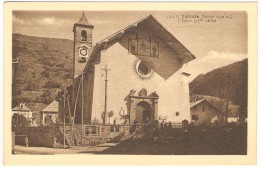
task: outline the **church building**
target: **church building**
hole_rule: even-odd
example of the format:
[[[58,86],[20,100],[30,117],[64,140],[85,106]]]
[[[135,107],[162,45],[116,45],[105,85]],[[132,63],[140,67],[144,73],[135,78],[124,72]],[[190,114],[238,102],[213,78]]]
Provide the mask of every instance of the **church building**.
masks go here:
[[[148,16],[122,29],[94,45],[92,43],[94,27],[88,20],[84,12],[78,22],[74,24],[73,30],[74,34],[74,62],[73,66],[74,76],[73,84],[68,88],[68,92],[70,108],[65,108],[67,116],[75,117],[75,123],[90,124],[97,121],[104,124],[114,123],[119,124],[133,124],[137,122],[139,124],[151,123],[162,117],[174,123],[180,123],[184,120],[191,121],[190,108],[188,78],[189,74],[184,72],[182,68],[184,64],[194,59],[196,57],[168,31],[151,15]],[[61,122],[64,116],[59,115]]]

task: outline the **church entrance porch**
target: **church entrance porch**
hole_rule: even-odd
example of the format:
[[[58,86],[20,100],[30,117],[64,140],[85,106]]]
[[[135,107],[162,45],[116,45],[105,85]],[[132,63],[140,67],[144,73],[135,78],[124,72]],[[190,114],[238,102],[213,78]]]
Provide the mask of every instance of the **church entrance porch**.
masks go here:
[[[149,123],[153,117],[152,116],[151,107],[149,103],[145,101],[142,101],[138,103],[136,107],[136,119],[138,123],[149,124]]]
[[[147,91],[146,89],[142,89],[138,94],[139,95],[135,95],[135,91],[133,90],[131,90],[129,95],[128,96],[128,103],[127,103],[129,114],[129,120],[130,124],[133,124],[137,122],[139,124],[147,124],[152,123],[156,120],[158,120],[158,101],[159,97],[156,92],[154,92],[149,95],[147,95]]]

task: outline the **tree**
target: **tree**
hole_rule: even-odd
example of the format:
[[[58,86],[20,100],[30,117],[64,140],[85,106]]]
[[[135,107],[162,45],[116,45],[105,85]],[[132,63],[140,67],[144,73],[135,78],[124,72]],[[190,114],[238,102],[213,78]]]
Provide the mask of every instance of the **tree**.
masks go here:
[[[109,123],[110,125],[110,118],[115,114],[113,113],[115,112],[111,111],[108,113]]]
[[[14,115],[13,113],[12,120],[12,127],[23,127],[28,126],[30,125],[30,121],[27,120],[25,116],[15,113]]]
[[[25,88],[26,91],[31,91],[38,90],[39,86],[37,84],[33,83],[29,83]]]
[[[101,124],[99,119],[98,119],[95,117],[92,122],[92,124]]]
[[[50,90],[46,90],[43,94],[42,96],[43,102],[43,103],[47,104],[51,103],[51,102],[53,99],[51,93],[51,91]]]

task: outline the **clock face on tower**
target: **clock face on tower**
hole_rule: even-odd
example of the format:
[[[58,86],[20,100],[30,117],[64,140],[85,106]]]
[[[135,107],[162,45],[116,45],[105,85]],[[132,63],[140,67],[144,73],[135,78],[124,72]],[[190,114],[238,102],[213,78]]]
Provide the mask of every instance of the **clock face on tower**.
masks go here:
[[[85,56],[89,53],[88,52],[87,49],[80,49],[80,55]]]

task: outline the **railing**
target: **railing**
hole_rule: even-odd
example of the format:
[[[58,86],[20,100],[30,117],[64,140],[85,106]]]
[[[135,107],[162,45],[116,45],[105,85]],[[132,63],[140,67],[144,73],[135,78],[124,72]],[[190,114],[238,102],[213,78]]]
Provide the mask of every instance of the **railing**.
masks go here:
[[[120,133],[124,132],[122,131],[128,132],[132,129],[142,132],[144,128],[144,126],[149,126],[146,124],[137,125],[127,124],[120,124],[122,125],[116,124],[98,124],[96,125],[84,125],[84,131],[83,131],[85,136],[100,136],[104,134],[117,135]]]

